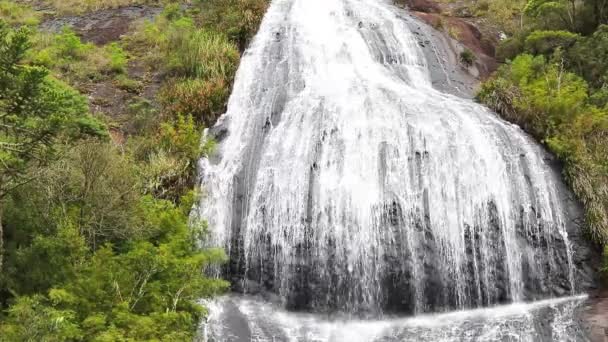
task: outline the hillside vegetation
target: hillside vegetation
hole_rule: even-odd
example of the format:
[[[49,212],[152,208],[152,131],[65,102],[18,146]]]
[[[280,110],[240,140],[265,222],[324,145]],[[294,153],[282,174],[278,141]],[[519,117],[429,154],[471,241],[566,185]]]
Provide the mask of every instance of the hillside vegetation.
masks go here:
[[[57,32],[39,30],[40,23],[66,13],[86,15],[90,11],[138,3],[162,5],[151,1],[124,1],[50,0],[31,3],[44,6],[46,15],[33,9],[28,3],[0,0],[0,229],[0,341],[191,341],[206,310],[197,300],[217,295],[229,287],[225,281],[205,277],[205,270],[226,260],[221,250],[198,248],[205,237],[205,222],[189,223],[188,214],[195,200],[196,162],[201,156],[213,153],[214,141],[200,141],[204,126],[213,124],[225,108],[242,50],[256,31],[267,5],[266,0],[201,0],[186,3],[163,2],[163,12],[152,20],[137,20],[120,40],[101,45],[84,42],[76,32],[67,26]],[[105,111],[112,103],[103,103],[95,93],[99,89],[120,93],[125,102],[122,113]]]
[[[500,16],[504,31],[508,34],[506,39],[502,40],[497,50],[497,56],[504,64],[495,75],[484,83],[477,98],[497,111],[503,117],[518,124],[546,145],[563,162],[565,178],[584,205],[586,212],[586,227],[591,238],[604,245],[608,240],[608,1],[598,0],[575,1],[571,0],[548,1],[542,0],[517,1],[508,6],[503,1],[486,0],[484,5],[491,12],[493,7],[502,8],[505,14]]]

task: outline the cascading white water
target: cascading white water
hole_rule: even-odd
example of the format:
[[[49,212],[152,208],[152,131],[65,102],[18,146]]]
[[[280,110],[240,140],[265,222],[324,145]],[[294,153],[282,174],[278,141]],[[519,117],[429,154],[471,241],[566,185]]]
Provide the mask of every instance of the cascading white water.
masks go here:
[[[561,199],[556,189],[559,179],[544,160],[545,153],[517,127],[503,122],[481,105],[433,89],[425,58],[411,30],[388,0],[274,0],[252,45],[244,55],[227,112],[217,125],[221,141],[217,157],[201,161],[203,197],[198,214],[209,221],[213,245],[225,247],[231,260],[224,273],[239,291],[251,293],[276,293],[283,304],[292,309],[377,315],[389,312],[421,313],[486,306],[499,303],[542,298],[575,292],[572,256]]]
[[[227,297],[210,304],[211,315],[202,332],[203,341],[220,342],[401,342],[450,342],[473,341],[487,342],[491,341],[510,342],[583,342],[589,340],[574,317],[577,309],[585,300],[584,296],[545,300],[532,303],[518,303],[498,307],[419,316],[407,318],[390,318],[382,320],[358,320],[326,319],[311,314],[286,312],[266,303],[250,298]]]

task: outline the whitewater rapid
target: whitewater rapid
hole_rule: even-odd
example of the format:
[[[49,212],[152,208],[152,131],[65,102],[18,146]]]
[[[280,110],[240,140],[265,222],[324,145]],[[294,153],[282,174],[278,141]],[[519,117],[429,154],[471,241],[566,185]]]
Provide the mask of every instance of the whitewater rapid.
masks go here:
[[[357,320],[334,317],[330,318],[312,314],[287,312],[258,298],[232,296],[223,298],[208,304],[211,314],[201,327],[201,342],[404,342],[454,342],[469,341],[492,342],[584,342],[589,340],[583,327],[576,317],[577,312],[586,300],[586,295],[539,301],[532,303],[520,303],[488,308],[437,314],[431,314],[405,318],[387,318],[380,320]]]
[[[230,262],[218,273],[231,281],[235,291],[274,297],[283,308],[328,314],[335,313],[380,318],[387,314],[416,314],[473,308],[577,294],[579,273],[573,261],[577,256],[568,233],[574,218],[567,217],[559,176],[551,167],[545,152],[517,127],[504,122],[480,104],[433,89],[427,58],[402,11],[384,0],[273,0],[255,40],[243,56],[228,109],[211,133],[220,142],[216,156],[200,161],[202,198],[196,215],[209,221],[210,245],[226,248]]]

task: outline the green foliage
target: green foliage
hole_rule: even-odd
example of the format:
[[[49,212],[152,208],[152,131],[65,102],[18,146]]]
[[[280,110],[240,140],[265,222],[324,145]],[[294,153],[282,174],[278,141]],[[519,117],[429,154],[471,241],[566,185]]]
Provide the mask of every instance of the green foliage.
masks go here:
[[[96,249],[86,247],[83,237],[78,237],[78,230],[60,228],[55,237],[35,237],[29,253],[36,253],[32,257],[43,257],[29,266],[34,266],[41,261],[40,272],[46,272],[47,289],[31,289],[48,294],[44,296],[36,294],[18,297],[8,312],[8,317],[0,327],[3,336],[15,341],[31,339],[55,341],[96,340],[191,340],[197,323],[205,313],[205,309],[195,302],[200,299],[216,295],[226,290],[228,285],[225,281],[204,277],[204,271],[208,266],[226,262],[223,251],[213,249],[201,251],[197,248],[198,230],[189,228],[187,213],[169,202],[144,196],[139,199],[139,214],[150,234],[143,239],[134,239],[115,245],[104,245]],[[64,267],[70,270],[58,275],[50,274]],[[28,278],[21,281],[32,281],[28,272]]]
[[[107,52],[109,56],[109,62],[107,67],[109,71],[117,73],[124,73],[126,68],[127,62],[127,56],[124,50],[116,43],[111,43],[105,47]]]
[[[470,50],[468,49],[464,49],[460,54],[460,62],[466,67],[471,67],[475,62],[476,61],[476,57],[474,53]]]
[[[179,79],[166,85],[160,93],[159,98],[162,105],[171,113],[186,113],[195,117],[197,122],[201,122],[210,125],[224,112],[226,102],[229,96],[230,89],[224,78],[213,78],[208,80],[196,79]]]
[[[579,38],[579,35],[566,31],[534,31],[525,39],[525,50],[529,53],[537,55],[551,55],[558,49],[565,50],[574,45]]]
[[[496,50],[496,59],[501,62],[509,61],[513,59],[518,55],[524,51],[524,38],[515,36],[515,37],[508,38],[500,42]]]
[[[155,130],[159,125],[159,118],[158,111],[151,102],[144,99],[137,99],[129,104],[129,108],[128,109],[129,113],[133,118],[131,121],[132,128],[136,134],[140,134],[142,135],[149,134]]]
[[[21,4],[16,3],[13,1],[2,0],[0,3],[0,20],[4,20],[7,24],[13,26],[17,25],[36,26],[39,22],[41,17],[40,13],[35,11],[29,6]]]
[[[608,83],[608,26],[602,25],[591,36],[580,39],[572,48],[567,51],[567,59],[573,70],[584,77],[594,88],[601,88]]]
[[[476,1],[475,4],[474,11],[477,16],[482,16],[487,17],[490,21],[509,34],[514,34],[521,28],[522,22],[522,11],[526,4],[526,0],[511,0],[507,1],[499,0],[484,0],[480,1]]]
[[[196,160],[200,158],[201,154],[200,138],[202,133],[196,125],[191,115],[186,116],[178,115],[176,120],[173,122],[169,122],[161,124],[160,137],[160,146],[173,154],[181,155],[190,160]]]
[[[85,240],[74,225],[57,226],[57,231],[52,235],[36,235],[29,246],[18,250],[15,256],[14,269],[10,269],[9,272],[14,272],[13,285],[19,285],[18,289],[19,293],[29,294],[46,291],[55,284],[61,283],[76,276],[78,268],[85,262],[88,250]],[[26,273],[18,271],[25,268],[29,269]]]
[[[257,30],[269,3],[269,0],[196,0],[201,10],[202,20],[207,27],[217,32],[223,32],[234,42],[238,45],[241,50],[245,50],[246,46]]]
[[[5,324],[0,325],[0,335],[3,341],[39,341],[58,342],[80,340],[83,334],[75,322],[75,314],[73,311],[57,309],[48,304],[49,300],[43,296],[37,295],[35,296],[18,298],[8,311],[8,316]]]
[[[145,172],[146,184],[146,192],[153,194],[155,197],[176,200],[180,194],[186,193],[194,181],[196,170],[196,161],[203,155],[207,155],[213,151],[214,143],[211,139],[201,144],[201,132],[191,115],[178,115],[174,121],[161,124],[157,148],[149,157],[149,166]]]
[[[120,74],[115,77],[114,82],[115,84],[118,88],[126,91],[133,94],[138,94],[142,90],[143,86],[142,82],[134,79],[129,78],[128,76],[124,74]]]
[[[21,64],[29,46],[28,33],[25,29],[13,30],[9,29],[0,22],[0,85],[0,162],[3,166],[0,170],[0,198],[4,197],[7,193],[30,179],[29,169],[34,166],[42,166],[56,157],[56,146],[61,142],[73,141],[85,135],[104,135],[105,131],[102,125],[89,116],[86,100],[70,87],[48,76],[46,68],[29,66]]]
[[[608,242],[608,145],[606,138],[608,110],[608,27],[601,25],[608,21],[608,2],[601,0],[528,0],[523,10],[520,27],[512,32],[512,36],[501,43],[497,50],[497,59],[509,63],[499,69],[495,76],[483,84],[478,98],[500,113],[505,119],[517,123],[547,145],[564,163],[564,176],[584,205],[586,212],[587,227],[591,237],[602,243]]]
[[[28,165],[20,191],[6,192],[1,220],[6,238],[6,261],[0,275],[0,341],[191,341],[199,321],[207,312],[197,301],[225,291],[229,285],[224,281],[205,277],[207,268],[224,263],[227,259],[221,250],[198,248],[206,236],[206,224],[189,224],[189,213],[198,196],[193,190],[197,158],[214,152],[213,140],[201,141],[203,124],[211,125],[224,109],[239,59],[237,43],[249,39],[257,27],[268,2],[252,0],[206,2],[184,7],[175,2],[153,21],[144,21],[134,27],[135,31],[119,43],[99,46],[82,42],[74,31],[66,28],[57,34],[37,33],[33,37],[31,50],[26,29],[7,31],[0,42],[0,64],[10,66],[0,69],[0,85],[9,91],[0,93],[0,118],[14,120],[15,115],[2,116],[4,108],[34,114],[24,122],[28,128],[61,127],[60,133],[45,141],[54,158]],[[117,146],[109,140],[83,139],[74,147],[73,141],[93,135],[105,136],[105,128],[89,116],[85,97],[48,74],[86,91],[101,80],[131,93],[126,122],[112,123],[111,137],[122,145]],[[131,58],[164,76],[158,103],[137,96],[149,96],[146,77],[137,80],[129,78],[127,71]],[[58,11],[76,13],[134,3],[139,1],[47,0]],[[21,99],[42,93],[31,105]],[[230,17],[214,17],[214,22],[202,19],[228,12]],[[45,111],[30,111],[40,105]]]
[[[133,51],[149,55],[149,63],[158,65],[158,58],[164,56],[161,60],[168,72],[180,77],[199,78],[203,79],[216,78],[221,78],[225,80],[226,84],[230,84],[235,73],[239,60],[239,52],[235,45],[229,41],[224,34],[205,29],[197,29],[193,19],[176,14],[172,11],[165,10],[154,22],[144,22],[138,27],[137,32],[127,39],[127,43]]]
[[[205,277],[204,272],[207,267],[225,262],[225,256],[221,250],[201,250],[196,246],[204,237],[205,225],[190,227],[188,214],[195,197],[190,190],[170,187],[175,197],[184,196],[181,205],[144,195],[144,173],[150,169],[146,163],[142,169],[128,156],[109,143],[91,141],[68,151],[65,157],[55,162],[21,192],[11,194],[6,209],[5,224],[7,236],[11,236],[7,264],[0,284],[17,296],[0,325],[0,333],[11,340],[43,340],[56,341],[93,340],[191,340],[199,321],[206,312],[196,301],[214,295],[228,289],[225,281]],[[161,148],[171,148],[172,155],[181,160],[198,155],[200,134],[191,118],[182,118],[162,129]],[[59,319],[57,324],[44,325],[50,319]]]
[[[576,0],[529,0],[523,12],[530,17],[538,19],[540,26],[546,28],[563,29],[576,30]]]
[[[124,73],[127,60],[126,54],[116,42],[101,48],[89,43],[83,43],[73,30],[66,27],[58,34],[41,33],[35,36],[34,45],[29,58],[33,64],[48,68],[58,77],[66,80],[72,84],[76,84],[102,78],[103,76],[115,73]]]
[[[573,73],[566,71],[559,51],[550,62],[543,56],[520,55],[512,63],[501,68],[496,76],[484,84],[478,96],[480,100],[499,112],[505,118],[519,124],[545,143],[565,164],[565,176],[577,195],[582,201],[586,210],[587,225],[590,235],[598,241],[608,241],[608,157],[608,142],[606,138],[608,130],[608,110],[594,106],[589,96],[589,88],[585,80]]]
[[[228,42],[226,38],[221,34],[214,33],[209,31],[193,29],[192,24],[189,20],[181,19],[169,26],[164,49],[168,55],[168,63],[167,67],[169,71],[183,77],[195,77],[204,79],[217,78],[223,79],[230,83],[233,75],[235,74],[239,59],[239,54],[236,46]]]

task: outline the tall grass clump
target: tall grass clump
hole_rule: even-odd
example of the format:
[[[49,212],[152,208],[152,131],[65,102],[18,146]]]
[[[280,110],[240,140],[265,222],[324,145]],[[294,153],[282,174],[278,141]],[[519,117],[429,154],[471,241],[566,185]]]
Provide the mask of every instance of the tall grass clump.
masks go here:
[[[159,95],[159,101],[163,107],[165,117],[173,118],[177,115],[191,115],[199,124],[212,125],[223,110],[227,101],[240,58],[238,47],[224,33],[197,26],[195,18],[186,14],[178,5],[170,5],[153,21],[146,21],[139,24],[135,33],[127,38],[125,43],[133,53],[141,55],[152,69],[162,66],[167,79]]]
[[[207,80],[199,79],[177,79],[166,85],[161,91],[159,95],[160,103],[169,111],[173,113],[189,113],[195,118],[197,122],[201,122],[207,125],[212,125],[222,113],[229,94],[230,89],[224,78],[216,77]]]
[[[189,30],[177,25],[172,27],[168,34],[166,49],[168,62],[167,67],[170,72],[182,77],[198,78],[205,79],[219,78],[229,82],[232,80],[239,62],[239,55],[238,50],[235,45],[227,40],[226,37],[220,34],[204,30]]]
[[[121,73],[125,71],[127,56],[120,46],[116,43],[103,47],[99,47],[93,44],[82,42],[73,30],[67,27],[58,34],[40,33],[36,35],[33,43],[34,47],[30,53],[30,61],[34,64],[44,66],[53,71],[55,75],[66,80],[75,85],[92,80],[96,80],[112,74]]]
[[[215,31],[224,33],[229,39],[237,44],[241,50],[244,50],[249,42],[257,31],[269,4],[269,0],[194,0],[200,9],[201,17],[205,27]]]
[[[13,26],[17,25],[18,26],[23,25],[30,26],[34,26],[38,25],[40,21],[41,13],[34,10],[29,6],[16,3],[14,1],[10,1],[2,0],[0,3],[0,19],[5,21],[9,25]]]

